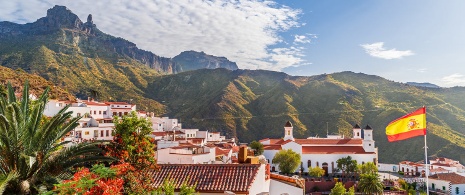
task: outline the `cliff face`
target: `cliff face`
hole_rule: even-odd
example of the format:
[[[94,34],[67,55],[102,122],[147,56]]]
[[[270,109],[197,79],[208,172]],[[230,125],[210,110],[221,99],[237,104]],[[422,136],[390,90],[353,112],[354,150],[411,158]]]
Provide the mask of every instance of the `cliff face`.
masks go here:
[[[206,54],[204,52],[188,51],[184,51],[177,56],[173,58],[173,61],[180,67],[182,71],[186,71],[207,68],[205,69],[210,69],[223,68],[231,70],[237,70],[238,68],[237,64],[234,62],[229,61],[227,58],[223,57],[218,57]]]
[[[72,53],[77,52],[87,56],[100,56],[112,60],[119,57],[129,58],[158,71],[169,74],[176,73],[178,69],[175,64],[170,58],[160,57],[148,51],[139,49],[135,44],[124,39],[115,37],[104,33],[99,30],[92,20],[92,15],[89,15],[85,23],[80,20],[77,16],[64,6],[55,6],[47,11],[47,16],[39,19],[35,22],[22,25],[9,22],[0,22],[0,38],[5,39],[22,39],[30,37],[44,38],[40,36],[48,36],[47,40],[56,39],[46,44],[56,43],[49,48],[56,52]]]

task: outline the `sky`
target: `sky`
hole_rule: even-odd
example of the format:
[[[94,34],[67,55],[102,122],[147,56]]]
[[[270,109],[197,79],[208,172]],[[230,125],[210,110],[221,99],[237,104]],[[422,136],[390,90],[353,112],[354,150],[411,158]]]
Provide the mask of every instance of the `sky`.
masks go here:
[[[346,71],[376,75],[398,82],[428,82],[444,87],[465,86],[465,1],[457,0],[442,1],[424,0],[387,0],[383,1],[357,0],[352,1],[340,0],[295,0],[258,1],[254,0],[178,0],[174,1],[158,0],[123,1],[119,0],[87,0],[73,1],[51,0],[36,0],[20,1],[0,0],[0,21],[9,21],[23,24],[33,22],[46,15],[46,10],[56,5],[65,5],[85,22],[88,14],[92,14],[94,24],[104,32],[134,42],[140,48],[165,57],[173,57],[185,50],[203,51],[208,54],[226,57],[230,60],[236,62],[241,69],[261,69],[286,72],[291,75],[305,76]]]

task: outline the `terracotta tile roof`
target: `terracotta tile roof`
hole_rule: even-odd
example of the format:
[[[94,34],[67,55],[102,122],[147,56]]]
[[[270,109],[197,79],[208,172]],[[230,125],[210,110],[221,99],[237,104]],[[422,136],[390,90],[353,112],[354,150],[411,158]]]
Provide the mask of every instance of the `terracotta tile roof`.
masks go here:
[[[272,144],[274,145],[264,145],[264,150],[280,150],[282,149],[281,145],[277,144]]]
[[[166,136],[167,133],[165,132],[152,132],[152,135],[159,136]]]
[[[195,144],[200,144],[205,140],[202,138],[187,138],[188,142]]]
[[[324,144],[333,145],[351,145],[362,144],[363,139],[332,139],[322,138],[318,139],[318,138],[316,139],[295,139],[295,142],[302,145],[303,144],[317,144],[326,145]]]
[[[216,147],[215,148],[216,156],[221,156],[219,155],[224,156],[228,156],[230,149],[224,149],[224,150],[220,148]]]
[[[430,169],[429,172],[432,172],[430,173],[435,172],[445,172],[450,170],[447,170],[441,167],[437,167],[439,168]]]
[[[290,142],[292,142],[292,140],[283,140],[283,139],[279,141],[274,143],[275,144],[284,145]]]
[[[291,177],[286,176],[282,175],[281,175],[274,173],[270,173],[271,180],[272,179],[280,181],[287,183],[290,183],[295,185],[296,187],[303,188],[302,183],[306,183],[304,181],[300,182],[296,182],[299,180]],[[303,180],[302,178],[301,180]]]
[[[270,138],[267,138],[259,140],[259,142],[263,142],[269,140],[270,140]]]
[[[84,100],[83,99],[83,103],[84,103],[89,106],[108,106],[108,104],[97,102],[90,101]]]
[[[441,174],[436,174],[432,176],[429,177],[430,179],[443,180],[451,182],[453,184],[465,184],[465,177],[457,174],[455,173],[439,173]]]
[[[126,102],[103,102],[106,104],[110,105],[114,104],[121,105],[132,105]]]
[[[153,186],[157,187],[162,185],[166,178],[171,178],[175,183],[175,188],[179,189],[182,183],[186,181],[187,185],[196,185],[196,192],[213,192],[222,193],[225,191],[229,191],[237,193],[244,192],[248,192],[258,172],[260,165],[258,164],[160,164],[160,171],[154,171],[152,176],[154,180]]]
[[[374,152],[365,152],[365,151],[362,146],[303,146],[302,149],[302,153],[305,154],[374,154]]]
[[[234,146],[232,147],[233,153],[238,153],[240,148],[239,146]]]

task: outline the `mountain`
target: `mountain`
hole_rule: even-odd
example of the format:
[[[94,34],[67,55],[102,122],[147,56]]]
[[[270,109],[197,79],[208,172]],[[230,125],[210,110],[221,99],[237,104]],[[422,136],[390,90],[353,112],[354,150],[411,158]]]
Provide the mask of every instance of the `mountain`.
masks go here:
[[[445,88],[428,88],[393,82],[377,76],[350,72],[318,75],[307,77],[291,76],[281,72],[258,70],[227,70],[238,66],[224,58],[218,58],[197,52],[183,52],[174,59],[160,57],[150,52],[138,49],[134,43],[102,33],[92,21],[92,16],[88,17],[85,23],[65,7],[56,6],[47,12],[47,16],[29,24],[16,24],[9,22],[0,22],[0,80],[3,84],[12,80],[18,87],[27,77],[34,89],[43,90],[45,86],[52,86],[53,94],[57,98],[69,99],[73,95],[79,98],[90,96],[105,101],[111,100],[130,101],[137,104],[139,109],[156,112],[156,114],[180,119],[185,128],[199,128],[203,130],[220,131],[229,137],[237,137],[242,143],[265,138],[279,138],[283,136],[283,126],[289,119],[294,125],[294,137],[303,138],[317,135],[324,138],[328,124],[330,134],[340,133],[350,137],[352,126],[356,123],[363,125],[369,124],[374,129],[373,134],[380,152],[380,162],[396,163],[402,160],[418,161],[423,159],[423,137],[418,137],[399,142],[388,143],[383,130],[389,122],[422,106],[427,106],[429,154],[465,161],[465,112],[464,87]],[[215,69],[204,68],[223,67]]]
[[[184,51],[178,55],[173,58],[173,60],[180,68],[180,72],[193,70],[205,68],[209,69],[224,68],[231,70],[237,70],[238,68],[237,64],[234,62],[229,61],[229,60],[224,57],[218,57],[210,55],[205,54],[204,52],[188,51]]]
[[[132,42],[106,34],[99,30],[93,22],[92,14],[88,16],[86,22],[82,22],[77,16],[64,6],[55,6],[47,11],[47,15],[32,23],[22,24],[17,24],[9,22],[0,22],[0,65],[14,69],[21,69],[29,73],[37,74],[74,94],[79,98],[86,98],[92,94],[96,95],[98,99],[107,99],[123,101],[131,101],[137,104],[143,105],[142,109],[153,111],[160,114],[164,113],[165,107],[160,103],[145,97],[144,90],[146,86],[154,77],[164,74],[170,74],[182,71],[181,67],[176,64],[172,59],[158,56],[148,51],[141,50]],[[202,59],[207,59],[210,63],[205,64],[205,68],[219,67],[229,67],[231,62],[223,58],[219,58],[201,53]],[[194,68],[183,62],[182,67],[189,70],[203,67],[196,63]],[[190,63],[191,59],[186,60],[178,56],[177,60]],[[224,66],[220,63],[228,63]]]
[[[384,131],[387,124],[391,121],[426,104],[427,108],[429,155],[444,156],[465,162],[465,131],[463,127],[465,116],[464,104],[457,95],[465,95],[465,90],[420,88],[387,80],[377,76],[347,72],[320,75],[308,77],[289,76],[285,73],[259,70],[236,70],[217,69],[213,70],[198,70],[155,78],[147,87],[149,97],[166,104],[168,116],[180,119],[185,128],[199,128],[212,131],[220,131],[228,136],[238,137],[240,142],[248,142],[265,138],[279,138],[283,136],[283,126],[288,119],[294,124],[294,136],[300,138],[315,136],[325,137],[327,124],[331,134],[343,134],[351,137],[352,126],[357,123],[363,125],[369,124],[374,129],[373,134],[380,152],[380,162],[395,163],[404,160],[420,161],[424,158],[422,136],[399,142],[388,143]]]
[[[423,83],[411,82],[407,82],[406,84],[419,87],[435,88],[440,88],[440,86],[430,83]]]
[[[18,94],[19,94],[23,91],[23,87],[26,80],[29,82],[29,86],[30,94],[39,97],[44,91],[48,87],[50,87],[50,92],[49,97],[53,99],[57,99],[74,101],[75,97],[71,94],[65,90],[61,88],[56,86],[51,82],[37,75],[29,74],[22,70],[14,70],[1,66],[0,67],[0,92],[6,92],[6,87],[9,82]]]

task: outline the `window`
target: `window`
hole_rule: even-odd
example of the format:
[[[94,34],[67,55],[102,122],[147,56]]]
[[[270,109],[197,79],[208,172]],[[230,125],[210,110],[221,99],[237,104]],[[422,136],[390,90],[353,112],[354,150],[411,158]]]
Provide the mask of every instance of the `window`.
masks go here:
[[[371,144],[368,145],[371,146]]]
[[[64,105],[61,103],[58,104],[60,108],[61,107]]]
[[[288,135],[290,135],[290,130],[288,130]]]
[[[210,136],[211,137],[212,137],[211,133]]]
[[[96,114],[96,111],[94,109],[94,114]]]
[[[106,111],[103,111],[103,114],[106,115]]]
[[[357,136],[360,136],[359,133],[360,132],[357,132]]]
[[[99,111],[99,114],[102,114],[102,111]]]
[[[100,137],[104,137],[104,132],[103,129],[100,133]]]
[[[81,113],[77,113],[77,117],[81,117]]]
[[[307,163],[307,167],[311,167],[311,160],[308,160]]]
[[[106,130],[106,137],[109,137],[109,130]]]
[[[89,135],[90,134],[89,131],[85,131],[85,135]]]
[[[445,186],[444,186],[442,186],[442,190],[444,190],[445,192],[446,188]]]
[[[457,187],[455,188],[456,194],[458,194],[460,193],[459,187]]]

